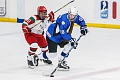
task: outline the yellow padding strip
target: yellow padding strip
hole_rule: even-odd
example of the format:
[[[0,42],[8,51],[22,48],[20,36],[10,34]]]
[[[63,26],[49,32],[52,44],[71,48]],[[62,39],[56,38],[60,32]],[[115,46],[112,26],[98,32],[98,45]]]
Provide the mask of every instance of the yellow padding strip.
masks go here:
[[[109,28],[120,29],[120,25],[110,24],[105,24],[93,23],[86,23],[88,27],[89,27],[102,28]],[[76,23],[75,26],[78,26]]]
[[[0,22],[13,22],[17,23],[17,19],[13,18],[0,18]]]
[[[105,24],[93,23],[86,23],[88,27],[103,28],[111,28],[120,29],[120,25],[110,24]],[[17,19],[13,18],[2,18],[1,16],[0,21],[1,22],[13,22],[17,23]],[[78,26],[76,23],[75,26]]]

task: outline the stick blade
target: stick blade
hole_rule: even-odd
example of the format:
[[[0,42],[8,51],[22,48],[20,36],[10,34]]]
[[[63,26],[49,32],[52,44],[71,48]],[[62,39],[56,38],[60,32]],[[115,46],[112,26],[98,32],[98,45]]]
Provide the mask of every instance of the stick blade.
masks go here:
[[[43,72],[43,74],[41,75],[48,77],[50,77],[50,74],[48,73]]]
[[[52,74],[44,73],[44,71],[42,75],[48,77],[54,77],[54,75]]]

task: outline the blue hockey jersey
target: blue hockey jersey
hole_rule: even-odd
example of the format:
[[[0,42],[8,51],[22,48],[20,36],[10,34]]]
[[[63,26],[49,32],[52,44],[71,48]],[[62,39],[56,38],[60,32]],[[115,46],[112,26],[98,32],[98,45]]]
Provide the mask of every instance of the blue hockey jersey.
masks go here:
[[[59,16],[56,21],[55,21],[49,26],[47,31],[46,34],[47,37],[54,42],[59,43],[63,41],[63,40],[67,40],[68,41],[72,39],[71,35],[67,32],[67,29],[69,29],[71,23],[68,17],[68,13],[66,13],[64,14]],[[75,23],[82,27],[86,26],[86,24],[83,18],[79,15],[78,14],[74,20],[74,24]]]

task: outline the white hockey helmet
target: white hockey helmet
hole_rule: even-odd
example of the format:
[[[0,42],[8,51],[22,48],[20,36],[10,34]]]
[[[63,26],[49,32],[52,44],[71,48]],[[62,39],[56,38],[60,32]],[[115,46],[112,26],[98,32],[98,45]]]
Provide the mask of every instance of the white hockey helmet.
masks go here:
[[[78,13],[78,11],[76,7],[71,7],[68,12],[70,14],[77,15]]]

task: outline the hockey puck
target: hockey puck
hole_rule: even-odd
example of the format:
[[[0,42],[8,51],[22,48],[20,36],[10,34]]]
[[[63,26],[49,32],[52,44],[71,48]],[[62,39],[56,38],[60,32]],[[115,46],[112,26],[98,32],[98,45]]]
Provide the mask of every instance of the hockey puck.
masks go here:
[[[50,75],[50,77],[54,77],[54,75]]]

